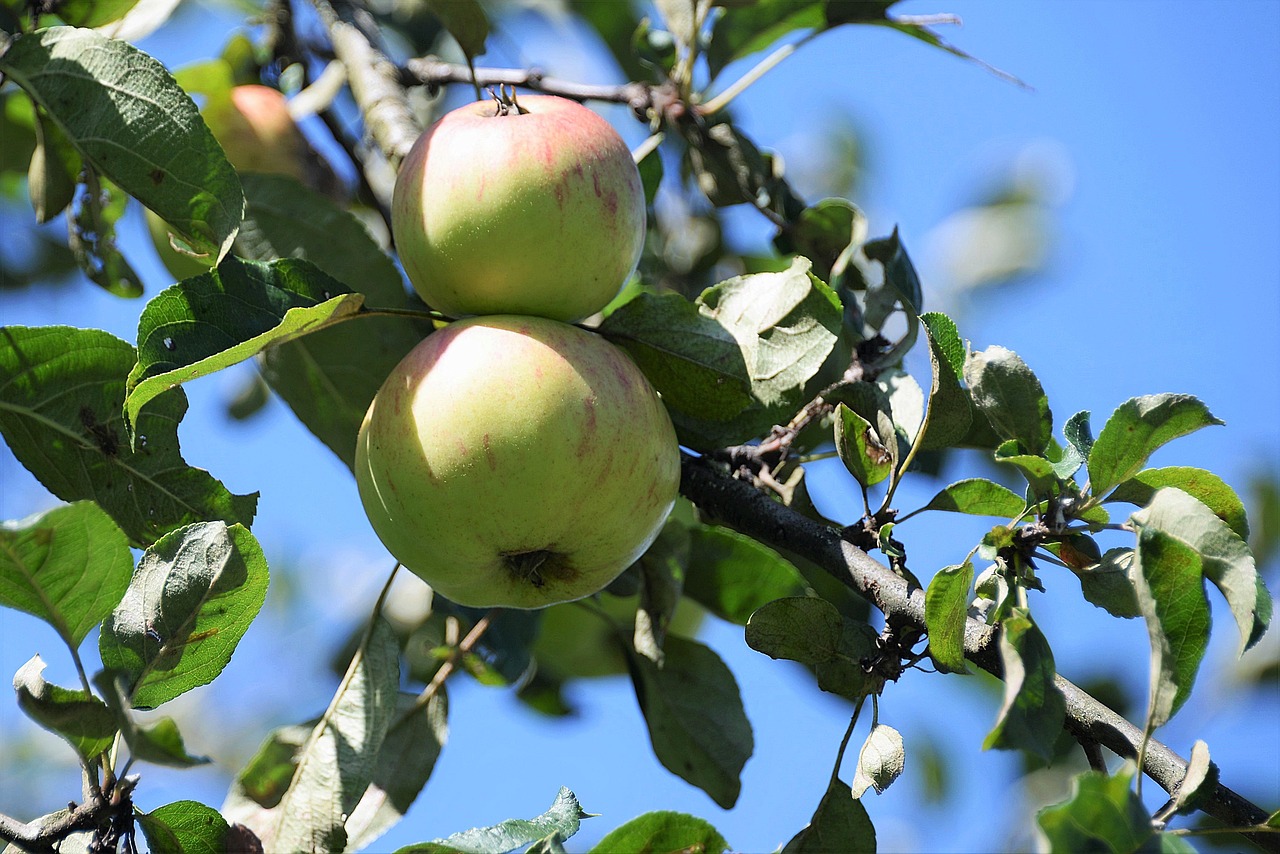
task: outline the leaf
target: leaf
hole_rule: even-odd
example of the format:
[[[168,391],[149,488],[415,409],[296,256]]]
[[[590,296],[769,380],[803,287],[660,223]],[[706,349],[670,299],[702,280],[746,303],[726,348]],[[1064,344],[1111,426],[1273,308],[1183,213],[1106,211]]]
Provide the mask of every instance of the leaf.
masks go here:
[[[918,316],[922,306],[923,294],[918,275],[901,241],[896,225],[889,237],[867,241],[861,249],[868,260],[879,262],[883,269],[883,280],[881,284],[868,289],[864,311],[867,325],[879,331],[898,305],[905,311],[908,328],[906,336],[895,346],[894,351],[880,359],[881,364],[896,364],[915,339],[918,329]]]
[[[204,471],[190,467],[181,458],[175,429],[188,407],[180,389],[157,398],[135,424],[136,447],[131,449],[123,422],[126,376],[136,361],[135,348],[105,332],[67,327],[4,327],[0,329],[0,429],[14,454],[51,492],[65,501],[94,500],[113,518],[134,545],[147,546],[169,531],[196,521],[217,520],[248,525],[256,513],[257,493],[237,497]]]
[[[187,768],[210,763],[210,758],[189,755],[175,721],[168,717],[157,718],[145,725],[133,719],[128,709],[128,674],[119,671],[105,670],[94,676],[93,680],[114,716],[123,738],[129,749],[131,758],[167,767]]]
[[[274,831],[263,837],[264,846],[272,850],[303,850],[344,851],[348,840],[344,824],[364,794],[374,774],[380,750],[396,710],[399,694],[399,645],[394,631],[383,617],[375,616],[328,708],[300,752],[292,782],[279,803]]]
[[[418,707],[416,695],[400,693],[395,720],[382,743],[368,788],[346,820],[347,851],[365,849],[391,827],[402,819],[428,780],[447,738],[447,700],[442,688],[427,704]]]
[[[722,807],[729,810],[739,797],[741,770],[755,748],[751,727],[746,717],[736,681],[715,652],[700,643],[669,635],[664,646],[664,665],[660,668],[642,655],[630,655],[633,683],[657,759],[670,771],[705,792]]]
[[[1189,814],[1195,811],[1197,807],[1216,787],[1219,781],[1219,769],[1211,760],[1207,744],[1201,740],[1196,740],[1193,745],[1187,770],[1174,795],[1174,800],[1179,814]]]
[[[795,220],[782,227],[773,242],[780,253],[800,255],[813,261],[815,274],[824,281],[835,285],[834,269],[839,269],[843,258],[861,243],[860,237],[866,229],[866,216],[849,201],[839,198],[827,198],[805,208]]]
[[[106,704],[86,690],[72,690],[45,681],[42,674],[46,666],[39,655],[35,655],[17,671],[12,681],[18,704],[25,714],[42,727],[61,736],[71,745],[85,762],[92,760],[111,746],[118,730],[115,717]]]
[[[994,345],[981,352],[970,354],[964,366],[964,378],[971,391],[973,401],[1002,439],[1016,440],[1023,453],[1042,454],[1052,438],[1052,416],[1045,393],[1038,379],[1017,354],[1002,347]]]
[[[1042,809],[1036,816],[1040,832],[1050,851],[1101,851],[1132,852],[1140,850],[1153,834],[1151,821],[1141,800],[1131,788],[1134,771],[1132,763],[1128,763],[1114,776],[1091,771],[1073,777],[1071,798],[1064,803]]]
[[[738,59],[763,50],[789,33],[801,28],[822,28],[826,22],[822,2],[797,2],[793,0],[757,0],[757,2],[731,6],[714,23],[706,53],[711,76],[713,80],[726,65]]]
[[[984,741],[983,749],[1023,749],[1049,761],[1053,754],[1053,745],[1062,728],[1065,712],[1065,699],[1053,681],[1056,674],[1052,652],[1047,641],[1025,609],[1015,607],[1002,624],[999,640],[999,649],[1004,671],[1004,700],[995,725]]]
[[[672,811],[652,811],[644,814],[620,826],[603,837],[591,850],[591,854],[612,854],[623,851],[639,854],[663,854],[676,851],[704,852],[708,854],[721,854],[731,847],[709,822],[695,816]]]
[[[1148,727],[1153,729],[1162,725],[1173,716],[1189,696],[1209,638],[1210,613],[1203,589],[1203,566],[1199,555],[1191,548],[1160,528],[1140,527],[1132,576],[1140,608],[1146,621],[1152,649]]]
[[[69,647],[76,650],[89,632],[115,607],[130,582],[133,560],[126,537],[105,512],[92,502],[86,501],[60,506],[18,522],[0,524],[0,605],[25,611],[51,624]]]
[[[137,364],[129,375],[125,411],[128,421],[135,424],[143,407],[158,395],[181,384],[243,361],[272,345],[286,342],[347,319],[361,310],[363,296],[344,292],[346,287],[308,262],[288,259],[266,264],[244,261],[231,256],[214,270],[171,286],[148,303],[139,319]]]
[[[1252,647],[1266,631],[1272,616],[1272,601],[1246,542],[1242,539],[1206,505],[1183,491],[1165,486],[1157,491],[1146,507],[1133,515],[1133,522],[1142,528],[1159,530],[1194,550],[1203,566],[1203,573],[1221,592],[1229,604],[1241,636],[1238,655]]]
[[[882,724],[877,724],[868,735],[860,750],[855,776],[851,786],[852,798],[860,799],[868,788],[874,788],[877,794],[882,794],[901,774],[905,765],[905,749],[901,735],[895,728]]]
[[[247,205],[245,217],[235,244],[236,254],[244,259],[266,263],[286,258],[309,261],[329,276],[347,285],[331,293],[351,291],[364,294],[366,306],[401,309],[406,304],[406,293],[401,273],[358,218],[323,195],[284,175],[261,173],[247,173],[241,176]]]
[[[76,27],[96,28],[118,20],[138,4],[138,0],[69,0],[58,5],[56,13],[66,24]]]
[[[864,487],[874,485],[889,477],[893,470],[896,455],[890,451],[886,443],[892,441],[896,447],[896,435],[881,436],[867,420],[841,402],[836,408],[834,424],[836,448],[840,458],[851,475]]]
[[[729,331],[738,342],[748,370],[754,396],[763,404],[770,405],[787,400],[788,393],[801,388],[820,368],[837,340],[842,316],[840,301],[827,286],[810,273],[808,259],[796,258],[785,272],[754,274],[732,278],[707,289],[698,299],[699,310]]]
[[[271,832],[277,815],[273,810],[277,807],[292,781],[297,764],[297,756],[308,739],[317,722],[313,721],[306,724],[281,727],[270,732],[256,753],[234,778],[220,812],[230,821],[247,826],[259,837],[265,837]]]
[[[1074,448],[1082,461],[1087,459],[1092,449],[1094,442],[1089,421],[1091,412],[1085,411],[1080,411],[1071,416],[1063,426],[1063,434],[1068,443],[1069,448]]]
[[[752,614],[746,626],[745,639],[748,646],[775,659],[784,659],[815,665],[834,659],[839,655],[842,630],[841,617],[835,607],[823,599],[802,596],[777,600],[762,607]]]
[[[691,528],[689,554],[682,593],[724,620],[745,626],[754,611],[772,601],[803,594],[805,583],[796,568],[773,550],[742,534],[727,528],[708,526]]]
[[[1106,551],[1099,563],[1081,568],[1070,567],[1080,580],[1084,599],[1117,617],[1132,618],[1141,614],[1131,574],[1133,550],[1126,548],[1116,548]]]
[[[103,624],[99,647],[104,666],[129,675],[129,699],[134,708],[154,708],[193,688],[210,683],[228,664],[237,644],[263,604],[268,583],[267,563],[257,542],[247,529],[218,522],[197,523],[166,535],[146,551],[120,604]]]
[[[651,294],[643,292],[610,314],[599,327],[600,333],[628,352],[669,406],[698,419],[725,420],[739,414],[751,401],[751,383],[742,349],[727,329],[713,319],[701,314],[696,306],[678,294]]]
[[[852,795],[851,788],[833,776],[827,789],[808,825],[789,841],[782,849],[782,854],[824,854],[837,851],[843,854],[873,854],[876,850],[876,839],[874,827],[861,801]]]
[[[1004,486],[984,478],[969,478],[951,484],[939,491],[921,510],[939,510],[1012,519],[1021,516],[1026,508],[1025,500]]]
[[[932,312],[921,315],[920,320],[928,342],[932,377],[928,398],[927,419],[921,448],[934,449],[950,447],[962,441],[968,433],[973,420],[974,408],[968,392],[960,385],[966,352],[954,322],[944,314]]]
[[[244,210],[244,201],[237,175],[199,114],[195,104],[160,63],[126,42],[107,38],[90,30],[56,26],[17,38],[0,60],[0,71],[22,87],[48,114],[92,167],[176,228],[195,247],[221,257],[229,249]]]
[[[553,833],[558,833],[562,839],[568,839],[577,833],[581,819],[591,817],[581,807],[575,795],[567,788],[562,787],[551,807],[541,815],[529,820],[510,819],[492,827],[472,829],[421,845],[412,845],[398,849],[397,854],[408,854],[419,851],[450,851],[465,854],[500,854],[536,842]]]
[[[490,25],[485,11],[477,0],[425,0],[425,5],[440,21],[443,26],[457,41],[469,61],[485,53],[485,43],[490,31]]]
[[[1162,394],[1133,398],[1120,405],[1106,422],[1088,457],[1088,468],[1093,495],[1103,496],[1118,484],[1133,477],[1142,469],[1150,455],[1165,443],[1209,425],[1220,425],[1224,423],[1212,415],[1201,401],[1189,395]]]
[[[993,453],[994,462],[1014,466],[1027,481],[1031,489],[1031,494],[1042,501],[1058,493],[1059,476],[1052,462],[1042,455],[1019,453],[1020,446],[1017,440],[1011,439],[1000,444]]]
[[[38,223],[43,224],[48,222],[68,207],[73,200],[77,178],[81,166],[79,158],[59,129],[40,112],[36,110],[34,123],[35,145],[28,167],[28,191]]]
[[[118,248],[116,238],[116,225],[124,215],[128,198],[123,192],[106,181],[91,175],[84,191],[74,197],[68,219],[68,246],[77,264],[86,277],[109,293],[124,298],[136,298],[144,292],[141,280]]]
[[[1157,490],[1163,487],[1175,487],[1187,493],[1205,505],[1245,542],[1249,539],[1249,527],[1244,504],[1232,488],[1218,476],[1207,470],[1191,467],[1177,466],[1142,470],[1118,485],[1107,498],[1107,502],[1125,502],[1141,507],[1147,506]]]
[[[136,819],[147,839],[151,854],[219,854],[232,848],[230,844],[231,829],[226,820],[213,808],[192,800],[182,800],[162,806],[148,813],[138,813]]]
[[[930,655],[939,669],[945,672],[968,673],[964,652],[964,633],[975,568],[969,560],[963,564],[944,567],[937,571],[928,586],[925,599],[925,617]]]
[[[680,521],[672,520],[666,524],[657,539],[637,562],[639,581],[639,606],[635,613],[632,646],[636,653],[649,659],[661,669],[664,659],[663,647],[668,626],[681,597],[685,568],[688,564],[690,532]]]

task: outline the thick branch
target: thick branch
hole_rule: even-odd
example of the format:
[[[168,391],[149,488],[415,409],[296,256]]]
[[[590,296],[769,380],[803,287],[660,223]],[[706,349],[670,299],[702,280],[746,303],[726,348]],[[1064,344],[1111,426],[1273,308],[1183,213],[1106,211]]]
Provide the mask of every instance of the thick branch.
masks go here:
[[[406,154],[421,131],[410,107],[404,88],[399,84],[396,66],[374,46],[373,36],[376,31],[371,22],[366,27],[359,19],[360,11],[352,8],[348,3],[314,0],[315,7],[328,33],[336,57],[347,67],[348,81],[354,98],[363,116],[367,132],[395,167]]]
[[[860,594],[890,618],[924,629],[924,590],[915,587],[857,547],[843,540],[838,531],[787,508],[745,483],[733,479],[702,459],[683,455],[681,492],[714,520],[772,546],[805,557]],[[1141,730],[1063,677],[1056,676],[1056,683],[1066,699],[1066,729],[1078,738],[1091,740],[1122,756],[1136,758],[1143,734]],[[1200,809],[1230,826],[1249,826],[1266,822],[1267,813],[1220,783]],[[1161,742],[1150,740],[1147,746],[1142,770],[1170,794],[1175,793],[1187,773],[1187,761]],[[998,677],[1003,676],[993,628],[970,618],[965,627],[965,657],[984,670]],[[1276,850],[1278,840],[1271,835],[1250,833],[1249,838],[1267,850]]]

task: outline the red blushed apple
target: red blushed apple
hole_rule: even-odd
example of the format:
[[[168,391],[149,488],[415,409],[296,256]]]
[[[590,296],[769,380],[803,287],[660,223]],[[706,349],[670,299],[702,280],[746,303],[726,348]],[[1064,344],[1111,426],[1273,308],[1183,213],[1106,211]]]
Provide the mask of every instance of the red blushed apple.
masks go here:
[[[411,283],[428,305],[450,316],[510,313],[576,321],[605,307],[637,265],[645,233],[645,203],[639,174],[626,144],[608,122],[577,102],[553,96],[529,96],[507,105],[494,99],[472,103],[446,114],[416,142],[400,168],[393,196],[392,227],[397,249]]]
[[[531,609],[582,598],[602,589],[641,555],[658,534],[677,496],[680,470],[678,442],[665,408],[644,376],[626,354],[596,334],[552,320],[525,316],[489,316],[456,322],[426,337],[389,375],[369,409],[359,432],[355,470],[360,496],[372,526],[392,555],[448,599],[469,606]]]

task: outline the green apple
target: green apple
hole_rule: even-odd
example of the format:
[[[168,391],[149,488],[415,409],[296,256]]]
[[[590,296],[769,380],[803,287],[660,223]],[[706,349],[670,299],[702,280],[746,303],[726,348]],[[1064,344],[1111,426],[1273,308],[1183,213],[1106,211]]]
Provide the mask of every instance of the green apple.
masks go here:
[[[393,195],[392,228],[397,250],[411,283],[428,305],[452,317],[489,314],[536,315],[571,322],[600,311],[615,295],[638,263],[645,232],[645,203],[639,174],[626,144],[608,122],[577,102],[553,96],[528,96],[506,105],[495,99],[471,103],[447,114],[416,141],[400,168]]]
[[[658,534],[677,496],[680,471],[678,443],[666,409],[644,376],[625,353],[594,333],[552,320],[525,316],[488,316],[452,323],[427,337],[390,373],[368,410],[358,436],[355,471],[361,499],[372,526],[392,555],[443,595],[464,606],[532,609],[585,597],[602,589],[641,555]]]

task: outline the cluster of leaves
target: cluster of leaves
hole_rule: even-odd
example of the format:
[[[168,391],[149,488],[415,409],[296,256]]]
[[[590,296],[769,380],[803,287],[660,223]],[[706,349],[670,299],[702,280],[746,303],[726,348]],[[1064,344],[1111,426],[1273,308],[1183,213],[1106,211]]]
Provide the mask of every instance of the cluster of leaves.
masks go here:
[[[1148,731],[1166,722],[1187,699],[1209,636],[1206,578],[1226,596],[1247,648],[1267,629],[1272,603],[1247,549],[1244,507],[1226,483],[1200,468],[1144,468],[1151,453],[1169,440],[1217,422],[1200,401],[1176,394],[1137,398],[1118,408],[1093,440],[1087,412],[1068,418],[1059,444],[1044,389],[1017,355],[998,347],[972,353],[948,317],[923,313],[922,287],[898,233],[869,240],[864,216],[846,199],[803,202],[774,162],[717,108],[696,110],[695,64],[714,82],[726,67],[801,29],[813,34],[848,22],[889,26],[941,46],[923,23],[889,16],[890,3],[659,3],[667,30],[631,18],[626,4],[577,3],[629,74],[674,89],[678,106],[649,116],[661,140],[640,163],[650,203],[664,177],[661,150],[680,156],[682,187],[701,195],[714,222],[717,208],[748,203],[777,225],[775,259],[715,282],[730,254],[718,243],[676,277],[663,264],[660,226],[634,283],[606,311],[596,331],[627,351],[663,395],[683,444],[816,519],[803,486],[805,455],[835,451],[864,493],[866,516],[846,534],[913,582],[901,525],[924,509],[1001,518],[964,561],[935,573],[927,589],[926,627],[870,629],[865,603],[817,568],[701,519],[683,504],[649,552],[598,598],[537,612],[475,613],[439,599],[420,617],[394,624],[378,607],[352,647],[333,701],[319,718],[273,731],[234,782],[221,811],[186,800],[134,816],[155,850],[221,849],[237,838],[278,850],[354,850],[368,845],[403,815],[425,784],[448,735],[444,679],[458,666],[486,683],[514,686],[530,708],[563,715],[567,680],[629,673],[659,761],[727,809],[735,804],[754,741],[733,674],[712,650],[690,638],[703,611],[741,627],[752,649],[808,667],[818,688],[861,705],[926,654],[944,671],[965,672],[965,629],[973,619],[997,626],[1007,692],[986,746],[1048,755],[1065,715],[1049,643],[1033,621],[1029,596],[1045,563],[1074,571],[1088,600],[1120,617],[1145,617],[1153,644]],[[263,380],[325,445],[350,466],[359,422],[385,374],[441,318],[411,303],[393,263],[345,204],[287,177],[235,172],[188,93],[214,94],[237,82],[246,48],[237,40],[223,57],[175,77],[147,54],[91,30],[70,2],[58,24],[3,40],[0,71],[20,89],[3,92],[5,121],[30,133],[27,188],[41,222],[68,210],[73,255],[97,284],[124,297],[143,292],[111,233],[129,197],[167,222],[181,248],[214,264],[153,296],[140,312],[136,348],[103,332],[65,327],[0,329],[0,430],[16,458],[67,505],[0,529],[0,603],[46,619],[66,642],[82,679],[80,689],[46,683],[38,656],[14,677],[20,707],[71,744],[96,787],[120,786],[132,761],[194,765],[172,720],[136,716],[212,680],[225,666],[266,595],[267,565],[250,530],[257,496],[239,496],[181,458],[176,432],[187,406],[181,384],[256,357]],[[860,796],[889,786],[905,766],[905,744],[876,709],[850,784],[841,781],[842,743],[825,797],[785,850],[874,849],[875,831]],[[1043,833],[1072,848],[1083,825],[1101,842],[1144,841],[1158,831],[1132,794],[1130,770],[1081,778],[1075,799],[1040,815]],[[565,789],[546,813],[409,847],[413,851],[559,851],[587,814]],[[916,512],[898,515],[889,504],[903,477],[955,447],[980,447],[1027,480],[1023,496],[982,477],[949,485]],[[724,850],[728,843],[705,821],[676,813],[650,813],[608,834],[597,850]],[[431,3],[471,60],[482,52],[489,24],[474,3]],[[927,390],[902,368],[905,355],[923,342],[933,373]],[[79,647],[97,625],[102,670],[90,680]],[[1204,751],[1201,784],[1180,792],[1182,810],[1213,780]],[[1103,553],[1096,537],[1113,530],[1136,540]],[[1107,504],[1142,508],[1113,524]],[[975,578],[973,553],[991,564]]]

